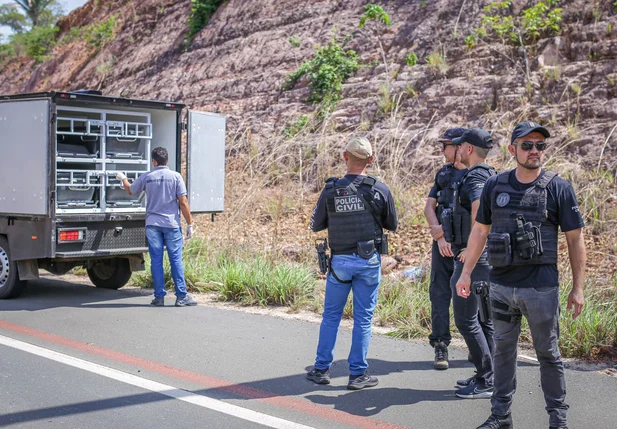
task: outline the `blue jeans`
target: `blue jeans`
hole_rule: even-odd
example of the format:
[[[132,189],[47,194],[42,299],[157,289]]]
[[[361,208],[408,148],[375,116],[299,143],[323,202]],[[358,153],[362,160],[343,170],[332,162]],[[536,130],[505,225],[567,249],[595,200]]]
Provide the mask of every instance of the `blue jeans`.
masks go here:
[[[175,294],[177,298],[182,299],[187,295],[182,256],[183,237],[181,228],[169,228],[154,226],[146,226],[146,234],[149,252],[151,257],[151,272],[153,281],[154,295],[157,299],[166,296],[163,264],[164,248],[166,246],[171,268],[171,273],[175,288]]]
[[[491,283],[490,298],[509,306],[512,311],[516,311],[527,319],[537,357],[540,364],[541,384],[551,427],[566,427],[566,413],[569,407],[565,402],[566,388],[564,369],[558,345],[560,304],[559,297],[559,287],[523,288],[514,288]],[[496,348],[494,357],[495,373],[495,390],[492,397],[492,413],[498,415],[510,415],[514,393],[516,389],[517,346],[521,330],[521,320],[516,320],[509,322],[494,318]],[[496,310],[502,313],[508,313],[501,310]]]
[[[339,279],[343,281],[351,281],[351,283],[343,283],[337,280],[330,271],[327,277],[323,317],[320,330],[315,369],[324,370],[331,368],[339,326],[349,293],[353,290],[353,312],[354,324],[352,334],[352,344],[348,359],[350,375],[362,375],[368,367],[367,354],[371,335],[372,319],[377,302],[378,290],[381,280],[381,256],[376,253],[369,259],[364,259],[357,255],[333,255],[331,267]]]

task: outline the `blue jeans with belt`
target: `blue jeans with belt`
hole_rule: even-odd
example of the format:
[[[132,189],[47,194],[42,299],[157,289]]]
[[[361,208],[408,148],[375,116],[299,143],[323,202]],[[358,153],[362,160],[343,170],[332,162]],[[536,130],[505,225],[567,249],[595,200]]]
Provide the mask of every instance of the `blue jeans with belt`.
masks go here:
[[[182,256],[183,237],[181,228],[168,228],[156,226],[146,226],[146,234],[149,252],[151,257],[151,271],[155,298],[163,298],[166,294],[165,287],[163,261],[164,253],[164,248],[166,246],[171,268],[171,273],[175,288],[175,294],[177,298],[182,299],[187,295]]]
[[[371,335],[372,320],[377,302],[378,290],[381,280],[381,256],[376,252],[370,259],[364,259],[356,254],[350,255],[336,255],[332,257],[331,270],[335,273],[338,280],[330,272],[327,277],[323,317],[320,330],[315,366],[316,370],[325,370],[331,367],[339,327],[349,293],[353,290],[353,312],[354,324],[352,334],[352,344],[348,359],[350,375],[362,375],[368,367],[367,356]]]

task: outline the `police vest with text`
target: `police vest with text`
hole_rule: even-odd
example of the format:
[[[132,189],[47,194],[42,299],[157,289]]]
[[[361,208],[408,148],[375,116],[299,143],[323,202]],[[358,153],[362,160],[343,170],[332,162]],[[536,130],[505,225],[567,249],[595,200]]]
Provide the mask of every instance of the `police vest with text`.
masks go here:
[[[454,173],[456,170],[453,164],[449,163],[440,169],[435,180],[441,189],[437,194],[437,201],[436,214],[439,222],[442,223],[441,217],[444,209],[451,207],[454,200],[454,197],[456,182],[453,182]]]
[[[365,258],[371,258],[376,251],[383,254],[387,252],[387,235],[383,234],[380,205],[375,201],[381,199],[382,204],[386,203],[380,193],[373,189],[377,179],[370,176],[358,176],[353,182],[345,186],[339,185],[340,181],[335,178],[331,178],[326,181],[327,199],[329,245],[333,255],[342,254],[352,254],[356,253]]]
[[[472,221],[471,212],[464,207],[460,201],[460,192],[468,176],[473,170],[481,168],[489,172],[490,177],[496,174],[494,168],[486,164],[480,163],[468,170],[459,182],[454,182],[453,187],[453,193],[451,207],[444,210],[441,219],[444,232],[444,239],[450,243],[462,247],[466,247],[471,231]]]
[[[491,195],[492,226],[488,238],[488,261],[491,266],[498,267],[524,265],[556,264],[558,260],[558,226],[547,219],[548,185],[558,173],[545,171],[533,186],[523,191],[516,191],[509,183],[510,171],[499,174],[496,185]]]

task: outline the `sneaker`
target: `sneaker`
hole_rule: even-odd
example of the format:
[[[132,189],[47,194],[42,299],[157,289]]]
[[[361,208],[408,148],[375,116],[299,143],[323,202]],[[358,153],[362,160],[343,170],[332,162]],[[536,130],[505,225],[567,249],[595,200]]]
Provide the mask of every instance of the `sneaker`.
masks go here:
[[[461,388],[469,386],[475,383],[476,382],[476,378],[475,375],[467,379],[459,380],[458,379],[456,383],[457,387]]]
[[[156,298],[156,297],[151,301],[151,305],[154,306],[164,306],[164,297]]]
[[[372,376],[366,370],[365,373],[361,375],[349,375],[349,382],[346,389],[353,390],[358,390],[369,387],[373,387],[378,385],[378,380],[376,377]]]
[[[330,370],[318,370],[314,368],[306,373],[306,378],[318,384],[330,384]]]
[[[449,368],[448,357],[448,352],[446,344],[441,342],[435,344],[435,352],[434,369],[439,370],[445,370]]]
[[[505,416],[501,416],[491,415],[486,422],[476,429],[513,429],[513,424],[511,415]]]
[[[179,307],[188,306],[195,306],[198,304],[190,295],[186,295],[184,298],[180,299],[176,298],[175,306]]]
[[[492,395],[494,389],[493,386],[484,386],[477,381],[476,381],[471,384],[456,391],[455,394],[457,397],[465,399],[471,399],[490,398]]]

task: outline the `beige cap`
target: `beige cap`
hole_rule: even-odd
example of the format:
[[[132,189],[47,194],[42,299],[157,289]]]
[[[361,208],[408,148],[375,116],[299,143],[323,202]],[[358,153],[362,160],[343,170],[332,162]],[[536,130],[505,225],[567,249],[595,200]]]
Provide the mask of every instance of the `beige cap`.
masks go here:
[[[370,142],[366,138],[362,137],[352,137],[348,142],[345,148],[345,151],[351,154],[360,159],[366,159],[370,158],[373,154],[372,149]]]

